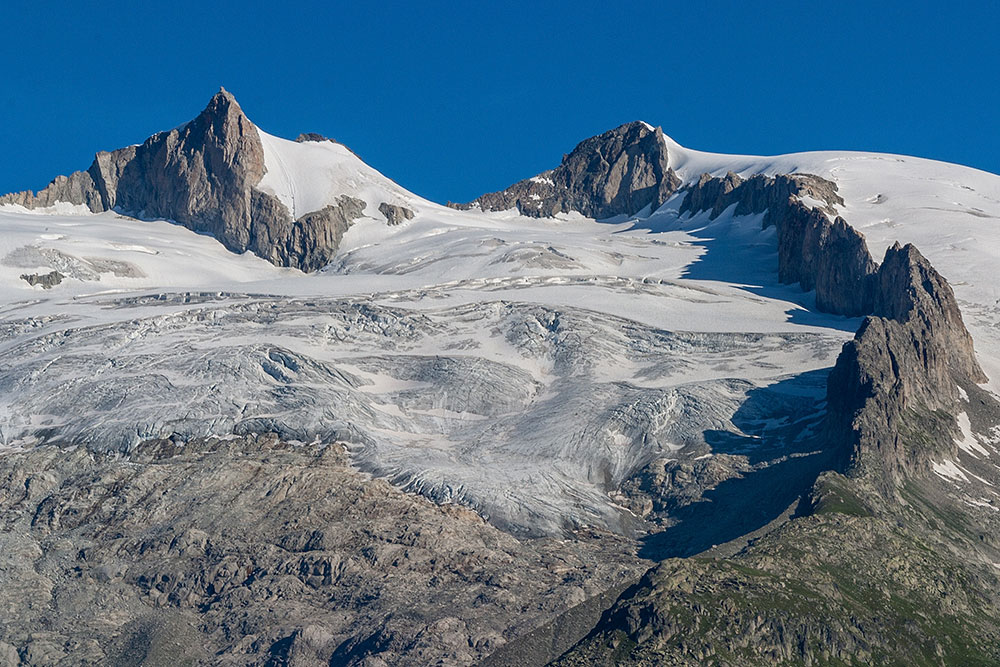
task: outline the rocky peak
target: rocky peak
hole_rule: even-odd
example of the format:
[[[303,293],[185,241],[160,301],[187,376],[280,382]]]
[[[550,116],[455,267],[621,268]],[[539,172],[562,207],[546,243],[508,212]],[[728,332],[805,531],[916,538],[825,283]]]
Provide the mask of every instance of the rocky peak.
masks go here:
[[[952,289],[947,282],[912,244],[901,245],[897,242],[887,251],[879,272],[879,287],[875,292],[874,315],[926,329],[929,336],[942,340],[947,364],[950,371],[969,381],[980,383],[987,380],[975,357],[971,336],[966,329]]]
[[[179,128],[152,136],[136,149],[134,155],[119,154],[128,163],[114,168],[121,173],[115,189],[114,208],[146,217],[160,217],[174,220],[197,231],[213,235],[232,250],[245,251],[249,242],[251,221],[251,190],[263,177],[265,170],[263,149],[257,131],[231,94],[222,88],[195,119]]]
[[[669,155],[662,129],[654,128],[643,122],[637,121],[622,125],[578,144],[556,168],[519,182],[502,191],[486,194],[471,203],[451,206],[463,209],[479,207],[485,210],[506,210],[517,208],[521,214],[536,217],[551,217],[557,214],[574,211],[596,219],[635,214],[648,207],[654,211],[681,186],[681,182],[669,164]]]
[[[318,211],[309,211],[295,220],[281,200],[257,189],[266,172],[264,149],[258,131],[232,94],[222,87],[193,120],[177,128],[151,136],[140,145],[99,152],[88,170],[58,177],[39,193],[24,192],[0,197],[0,204],[19,204],[29,209],[50,206],[58,202],[86,205],[93,213],[114,210],[145,218],[169,219],[193,230],[213,236],[234,252],[250,251],[278,265],[295,267],[309,272],[323,267],[333,256],[347,227],[363,213],[366,203],[345,194]],[[309,141],[326,140],[318,135],[305,135]]]
[[[182,128],[180,134],[190,142],[203,145],[208,149],[218,147],[227,165],[241,163],[247,171],[250,179],[258,183],[264,172],[262,152],[259,136],[254,126],[244,113],[234,96],[222,87],[220,91],[213,96],[206,107],[193,121]]]

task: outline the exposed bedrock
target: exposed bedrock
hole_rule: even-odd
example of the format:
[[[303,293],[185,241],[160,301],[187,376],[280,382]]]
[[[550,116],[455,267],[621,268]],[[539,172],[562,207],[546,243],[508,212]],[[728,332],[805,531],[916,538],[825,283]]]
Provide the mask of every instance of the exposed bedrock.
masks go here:
[[[391,226],[401,224],[405,221],[414,218],[414,212],[410,209],[402,206],[390,204],[386,202],[382,202],[379,206],[379,210],[386,218],[387,223]]]
[[[839,196],[837,185],[833,182],[811,174],[781,174],[772,177],[757,175],[745,180],[731,171],[723,177],[714,177],[704,173],[696,183],[689,187],[679,209],[680,213],[711,210],[714,219],[730,206],[736,204],[735,215],[750,215],[765,213],[764,228],[776,223],[790,197],[808,197],[823,203],[826,211],[835,213],[834,205],[844,205],[844,200]]]
[[[365,208],[365,201],[345,195],[338,198],[337,203],[303,216],[293,221],[285,206],[274,196],[254,190],[252,194],[252,208],[254,219],[268,220],[269,224],[254,224],[251,229],[252,236],[247,249],[279,266],[292,266],[308,272],[323,268],[332,258],[351,222],[362,216]]]
[[[832,436],[848,445],[849,467],[854,474],[872,477],[884,489],[891,489],[914,473],[929,473],[932,461],[956,455],[954,415],[959,412],[959,387],[987,381],[975,357],[972,340],[964,325],[952,289],[913,245],[890,247],[878,273],[875,293],[875,315],[866,319],[852,341],[846,343],[828,382],[828,423]]]
[[[890,247],[879,270],[842,278],[844,287],[869,285],[870,312],[852,341],[846,343],[828,379],[826,425],[818,432],[819,443],[843,454],[838,466],[847,477],[828,471],[817,479],[800,516],[755,540],[731,558],[670,559],[653,568],[606,611],[594,629],[553,664],[566,665],[624,664],[727,665],[815,664],[848,661],[883,664],[996,664],[999,603],[996,593],[995,515],[990,511],[976,515],[951,483],[941,483],[932,472],[933,463],[958,459],[956,414],[976,407],[984,426],[996,425],[1000,404],[975,384],[985,381],[951,288],[913,245]],[[802,236],[825,230],[835,239],[836,221],[829,227],[818,224]],[[532,648],[532,637],[497,654]],[[870,261],[862,239],[856,257]]]
[[[140,145],[97,154],[89,170],[59,177],[39,193],[23,192],[0,197],[0,204],[17,204],[31,209],[51,206],[58,202],[86,205],[93,212],[117,210],[145,218],[166,218],[198,232],[213,236],[234,252],[251,251],[275,264],[311,271],[322,267],[333,256],[347,227],[364,212],[364,203],[345,195],[336,203],[293,220],[286,206],[272,196],[256,190],[266,171],[263,148],[257,129],[245,115],[234,97],[222,88],[194,120],[178,128],[153,135]]]
[[[0,205],[18,205],[28,209],[40,208],[54,206],[58,201],[76,205],[85,205],[93,212],[100,212],[106,210],[100,193],[90,172],[75,172],[68,176],[58,176],[45,188],[35,193],[28,191],[12,193],[0,196]]]
[[[571,539],[520,541],[488,524],[475,513],[456,505],[439,506],[353,469],[341,443],[307,447],[286,443],[271,434],[238,438],[145,442],[127,457],[47,446],[0,456],[0,614],[0,665],[469,665],[583,600],[619,588],[644,568],[623,538],[587,531]]]
[[[770,177],[758,175],[746,180],[731,172],[724,177],[703,176],[687,192],[680,208],[680,213],[709,210],[713,218],[734,205],[734,215],[763,215],[763,228],[775,225],[777,232],[779,282],[798,283],[805,291],[815,290],[817,308],[825,312],[849,316],[867,315],[873,311],[872,277],[877,268],[869,253],[863,236],[838,215],[831,219],[826,213],[835,213],[834,205],[843,204],[835,183],[813,175],[797,174]],[[821,202],[822,206],[810,206],[802,202],[803,197]]]
[[[661,128],[652,128],[645,123],[637,121],[623,125],[581,142],[564,158],[559,166],[534,177],[517,182],[505,190],[486,194],[467,204],[449,204],[455,208],[466,209],[477,207],[490,212],[516,208],[523,216],[548,217],[572,211],[597,219],[636,214],[648,206],[655,211],[682,185],[680,180],[669,165],[668,153]]]
[[[54,270],[46,274],[32,273],[34,274],[23,274],[19,277],[32,286],[39,285],[44,289],[49,289],[61,283],[65,276],[57,271]]]

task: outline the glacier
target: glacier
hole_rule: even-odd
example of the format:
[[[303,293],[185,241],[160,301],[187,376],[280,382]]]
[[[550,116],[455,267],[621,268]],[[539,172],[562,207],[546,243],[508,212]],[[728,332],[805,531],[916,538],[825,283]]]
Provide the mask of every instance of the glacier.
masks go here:
[[[95,214],[63,206],[29,212],[16,206],[0,206],[0,452],[52,441],[123,453],[146,439],[173,439],[180,448],[193,438],[268,431],[307,446],[335,440],[346,444],[354,466],[437,500],[467,505],[514,534],[552,534],[594,526],[626,533],[640,523],[613,495],[622,483],[655,460],[696,461],[720,452],[779,462],[791,455],[809,456],[801,437],[823,412],[824,374],[861,321],[817,312],[811,294],[777,282],[774,229],[762,231],[759,216],[679,214],[682,192],[647,214],[597,221],[570,214],[539,220],[508,212],[450,210],[406,191],[333,142],[296,144],[261,133],[268,173],[260,186],[299,214],[349,194],[367,202],[366,214],[347,231],[333,263],[315,275],[273,265],[251,254],[234,255],[213,239],[164,220],[140,220],[113,212]],[[876,256],[895,241],[915,243],[953,285],[987,376],[1000,379],[1000,317],[994,267],[1000,265],[1000,177],[960,166],[901,156],[831,151],[768,157],[716,155],[691,151],[665,137],[672,164],[684,181],[733,171],[741,174],[810,173],[835,181],[846,203],[837,211],[859,230]],[[382,200],[410,207],[415,218],[390,228],[376,208]],[[51,289],[29,286],[20,275],[55,270],[68,278]],[[748,395],[770,390],[770,411],[747,415]],[[705,434],[731,434],[735,449]]]

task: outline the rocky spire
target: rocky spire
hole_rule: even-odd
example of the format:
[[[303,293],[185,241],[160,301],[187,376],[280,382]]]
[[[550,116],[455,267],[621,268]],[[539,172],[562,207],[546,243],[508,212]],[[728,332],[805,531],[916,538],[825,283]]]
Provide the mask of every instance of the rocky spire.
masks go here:
[[[250,239],[251,215],[251,190],[262,178],[265,172],[263,147],[256,129],[243,112],[235,98],[226,89],[221,89],[195,119],[179,128],[150,137],[131,154],[130,150],[117,151],[102,160],[100,154],[96,162],[111,168],[101,170],[99,182],[105,184],[110,206],[145,217],[159,217],[171,219],[197,231],[213,235],[230,248],[241,251],[247,249]]]
[[[0,204],[12,203],[31,208],[50,206],[59,201],[86,205],[93,212],[116,210],[139,217],[169,219],[193,230],[213,236],[234,252],[250,251],[278,265],[295,267],[309,272],[323,267],[333,256],[350,222],[363,214],[365,202],[345,195],[326,207],[293,220],[286,206],[273,196],[256,189],[266,171],[261,137],[232,94],[221,87],[198,117],[176,129],[155,134],[140,145],[97,154],[89,170],[56,179],[37,195],[27,192],[0,197]]]
[[[958,386],[987,381],[976,359],[971,336],[965,328],[952,288],[913,245],[889,247],[880,266],[874,263],[863,236],[836,214],[835,205],[843,203],[833,182],[808,174],[757,176],[745,180],[731,172],[722,178],[705,175],[687,190],[680,212],[710,211],[713,218],[734,205],[735,215],[764,214],[763,227],[774,225],[777,231],[779,282],[800,284],[804,290],[815,290],[817,310],[848,316],[868,315],[853,340],[845,345],[828,380],[827,436],[842,453],[845,471],[870,478],[887,496],[894,496],[897,485],[909,476],[929,471],[932,462],[953,455],[959,397]],[[803,197],[824,202],[824,207],[804,204]]]

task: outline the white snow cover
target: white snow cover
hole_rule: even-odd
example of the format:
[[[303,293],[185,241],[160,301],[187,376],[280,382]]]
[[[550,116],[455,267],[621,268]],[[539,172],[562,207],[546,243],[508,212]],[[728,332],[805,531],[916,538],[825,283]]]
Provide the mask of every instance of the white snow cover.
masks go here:
[[[333,263],[318,275],[277,268],[252,255],[233,255],[214,240],[167,222],[58,210],[44,214],[0,207],[0,452],[33,445],[45,436],[110,449],[130,447],[146,437],[213,435],[265,428],[305,442],[335,438],[347,440],[357,465],[440,500],[469,503],[500,525],[541,533],[583,524],[616,526],[623,512],[606,492],[654,458],[699,460],[718,450],[703,434],[727,431],[746,448],[794,449],[821,412],[826,372],[860,321],[814,312],[812,295],[777,283],[774,230],[760,230],[760,217],[678,217],[679,195],[648,217],[608,223],[568,215],[554,220],[448,209],[410,194],[335,142],[290,142],[261,132],[267,172],[260,188],[279,197],[297,217],[350,194],[367,202],[366,217],[351,226]],[[846,202],[841,215],[865,234],[876,259],[892,241],[914,242],[954,287],[987,375],[1000,380],[1000,314],[995,276],[1000,268],[1000,177],[969,168],[910,157],[846,152],[820,152],[771,157],[727,156],[690,151],[667,139],[671,162],[686,180],[710,173],[810,172],[836,181]],[[412,208],[416,217],[390,228],[376,208],[383,201]],[[21,274],[55,270],[68,277],[51,290],[28,286]],[[964,419],[960,445],[969,455],[988,456]],[[952,481],[968,479],[954,462],[942,462],[934,470]],[[752,398],[762,390],[776,411],[763,413]]]
[[[377,209],[382,202],[410,207],[437,207],[431,203],[408,192],[366,164],[343,145],[332,141],[317,141],[295,142],[273,136],[258,129],[264,152],[266,173],[257,187],[264,192],[276,196],[292,213],[294,219],[335,202],[338,197],[346,194],[363,200],[369,204],[365,214],[384,219]]]

